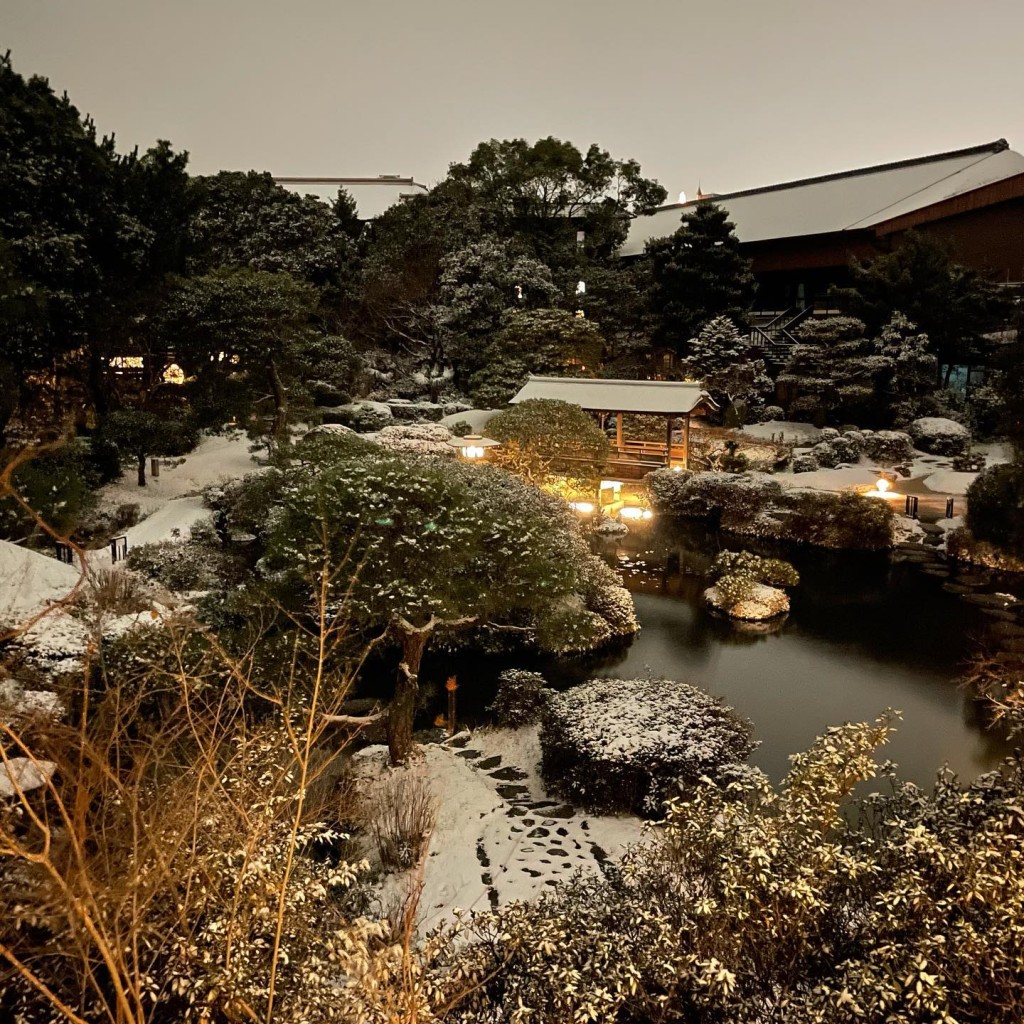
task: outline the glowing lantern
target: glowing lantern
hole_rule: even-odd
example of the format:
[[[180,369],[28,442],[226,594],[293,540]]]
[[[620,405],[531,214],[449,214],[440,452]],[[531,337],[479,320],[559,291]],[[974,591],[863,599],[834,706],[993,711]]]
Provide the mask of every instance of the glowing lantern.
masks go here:
[[[465,461],[478,462],[485,458],[487,449],[499,446],[499,442],[477,434],[470,434],[463,437],[454,437],[449,440],[448,444],[459,449],[460,455]]]
[[[163,379],[165,383],[180,385],[185,382],[185,375],[183,370],[178,364],[172,363],[163,371]]]

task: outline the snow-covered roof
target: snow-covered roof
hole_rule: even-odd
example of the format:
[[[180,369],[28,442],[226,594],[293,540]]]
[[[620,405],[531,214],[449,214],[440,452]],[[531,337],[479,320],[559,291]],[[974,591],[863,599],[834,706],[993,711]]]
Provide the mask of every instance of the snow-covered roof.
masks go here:
[[[511,400],[512,405],[531,399],[554,399],[577,405],[586,410],[592,411],[671,415],[689,414],[703,404],[713,409],[717,407],[706,391],[696,383],[531,376],[523,387]]]
[[[981,146],[715,196],[713,201],[727,209],[741,243],[864,229],[1005,179],[1024,174],[1024,156],[1009,149],[1007,141],[1002,139]],[[683,213],[691,212],[701,199],[673,204],[634,219],[619,255],[630,256],[642,253],[648,240],[669,236],[679,227]]]
[[[41,553],[24,548],[4,540],[0,540],[0,620],[11,622],[23,617],[27,618],[43,609],[47,604],[64,599],[81,582],[82,574],[78,569]]]
[[[273,179],[284,188],[302,195],[312,195],[321,200],[329,203],[334,201],[341,186],[351,194],[356,204],[359,220],[370,220],[379,216],[390,207],[415,196],[428,193],[427,187],[416,182],[413,178],[394,175],[381,175],[376,177],[298,177],[278,176]]]

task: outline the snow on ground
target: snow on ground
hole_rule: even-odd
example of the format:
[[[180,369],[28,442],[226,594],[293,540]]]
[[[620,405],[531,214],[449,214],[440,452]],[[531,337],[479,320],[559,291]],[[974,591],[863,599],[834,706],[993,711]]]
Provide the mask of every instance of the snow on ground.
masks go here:
[[[180,538],[186,540],[190,528],[198,521],[210,516],[210,510],[204,506],[202,497],[182,497],[167,501],[134,527],[129,528],[126,532],[129,550],[145,544]]]
[[[78,569],[47,555],[26,549],[7,541],[0,541],[0,621],[31,617],[51,603],[65,598],[80,581],[83,576]]]
[[[746,434],[768,439],[774,434],[777,440],[782,439],[786,441],[794,441],[800,444],[809,445],[816,443],[821,433],[820,429],[811,424],[793,421],[770,420],[761,423],[744,425],[741,429]]]
[[[178,465],[162,468],[159,478],[147,477],[147,487],[138,487],[133,470],[129,470],[118,480],[100,490],[101,505],[112,507],[125,503],[138,503],[145,518],[126,532],[130,550],[141,545],[179,538],[187,538],[189,529],[199,520],[209,515],[198,495],[207,486],[227,483],[263,469],[250,452],[251,442],[246,435],[238,432],[228,435],[209,435]],[[98,564],[110,564],[109,549],[92,553],[91,558]]]
[[[565,880],[577,871],[598,872],[601,861],[616,858],[641,837],[642,822],[634,816],[594,816],[565,804],[545,791],[539,772],[540,750],[537,727],[518,730],[490,729],[474,732],[465,751],[436,744],[424,746],[422,767],[440,804],[424,870],[418,924],[421,935],[454,916],[455,909],[484,911],[511,901],[535,898],[558,880]],[[385,908],[402,902],[415,880],[415,871],[387,875],[380,889]],[[364,769],[384,771],[386,749],[374,746],[358,753]],[[478,751],[478,758],[461,756]]]
[[[836,491],[873,485],[877,481],[881,471],[876,467],[869,465],[851,465],[832,468],[824,468],[808,472],[797,473],[787,472],[777,473],[772,476],[785,486],[799,488],[807,488]]]
[[[148,513],[174,499],[195,494],[208,486],[240,478],[259,469],[250,451],[251,441],[245,434],[238,432],[226,435],[206,435],[195,450],[187,455],[179,466],[161,467],[160,477],[152,478],[147,472],[147,484],[144,488],[137,485],[134,470],[129,467],[120,479],[109,484],[100,491],[101,502],[106,505],[115,506],[122,503],[136,502],[140,504],[144,513]]]
[[[975,479],[978,473],[972,472],[957,472],[952,470],[942,469],[930,474],[923,479],[923,485],[931,491],[956,496],[965,495],[969,486]]]
[[[484,410],[472,409],[443,417],[439,422],[449,428],[454,424],[460,422],[466,422],[470,424],[473,433],[484,434],[487,422],[501,410]]]

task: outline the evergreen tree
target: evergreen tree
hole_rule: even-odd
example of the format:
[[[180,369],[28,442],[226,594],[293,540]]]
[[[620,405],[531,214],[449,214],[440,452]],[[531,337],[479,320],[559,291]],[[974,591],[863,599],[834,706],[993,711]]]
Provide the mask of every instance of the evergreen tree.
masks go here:
[[[193,224],[193,254],[189,267],[198,274],[223,266],[278,273],[283,272],[320,287],[343,287],[354,274],[354,209],[343,194],[331,206],[312,196],[299,196],[276,183],[268,172],[224,172],[192,180],[197,208]]]
[[[551,650],[582,650],[608,635],[608,623],[586,606],[592,578],[601,572],[566,504],[500,470],[439,460],[390,456],[368,457],[342,441],[335,458],[314,468],[290,470],[268,530],[266,554],[259,565],[278,601],[297,618],[309,613],[320,593],[357,629],[387,634],[399,649],[397,678],[387,714],[388,743],[393,763],[409,758],[423,655],[436,636],[476,627],[511,626],[517,635],[537,629],[537,641]]]
[[[896,249],[867,261],[854,261],[851,266],[852,287],[834,289],[834,295],[843,307],[865,322],[870,332],[880,331],[896,311],[904,314],[928,335],[932,352],[945,367],[947,384],[955,363],[979,362],[988,359],[990,346],[983,335],[996,329],[1008,316],[1009,308],[1004,294],[975,271],[955,263],[948,249],[933,239],[911,231],[904,236]]]
[[[696,334],[701,325],[715,317],[724,315],[739,323],[744,322],[753,299],[755,284],[750,271],[750,262],[741,255],[739,245],[726,211],[715,203],[699,202],[694,211],[683,216],[681,227],[670,237],[649,242],[646,251],[652,262],[651,306],[658,319],[656,341],[685,355],[685,342]]]
[[[727,368],[746,359],[749,343],[740,333],[734,322],[728,316],[719,316],[710,320],[702,326],[697,336],[690,339],[687,345],[687,356],[683,365],[685,370],[698,378]]]

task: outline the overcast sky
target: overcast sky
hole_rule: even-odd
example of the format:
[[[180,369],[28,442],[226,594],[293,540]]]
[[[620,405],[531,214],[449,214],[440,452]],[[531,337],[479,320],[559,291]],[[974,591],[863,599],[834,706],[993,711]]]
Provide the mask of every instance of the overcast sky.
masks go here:
[[[11,49],[16,71],[44,75],[125,148],[163,138],[190,152],[193,173],[256,168],[283,175],[410,175],[429,185],[482,139],[555,135],[584,147],[594,140],[617,157],[634,157],[675,196],[680,189],[722,192],[1007,138],[1018,151],[1024,146],[1024,0],[518,0],[360,0],[0,0],[0,47]]]

